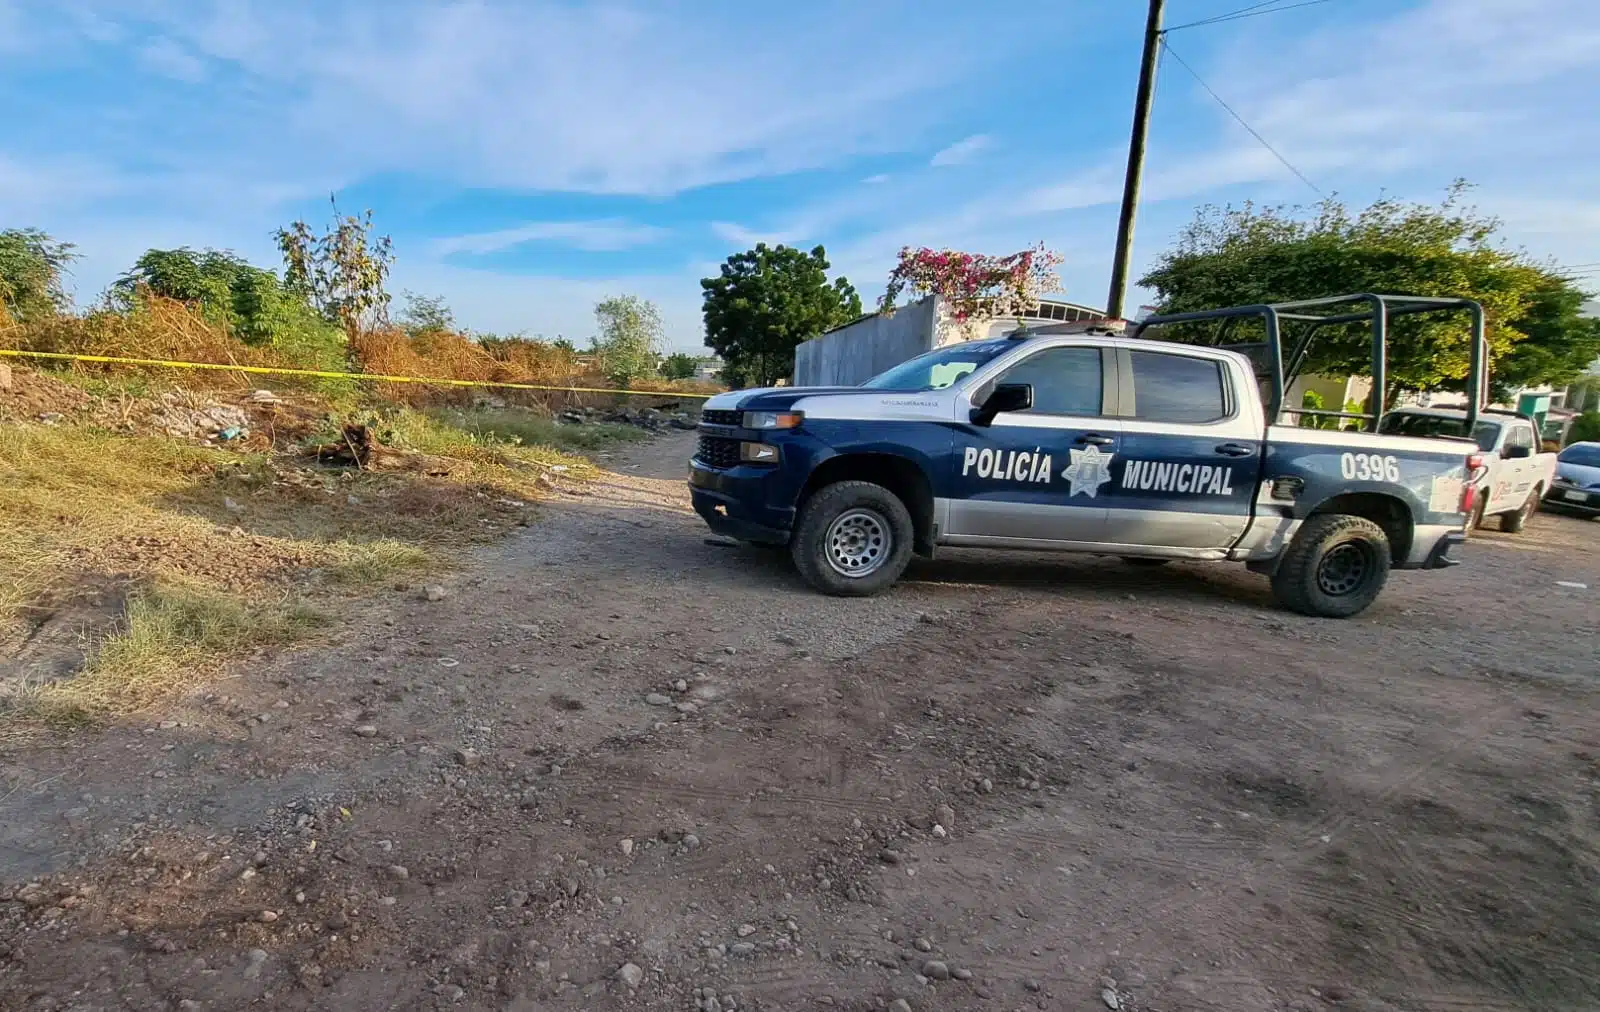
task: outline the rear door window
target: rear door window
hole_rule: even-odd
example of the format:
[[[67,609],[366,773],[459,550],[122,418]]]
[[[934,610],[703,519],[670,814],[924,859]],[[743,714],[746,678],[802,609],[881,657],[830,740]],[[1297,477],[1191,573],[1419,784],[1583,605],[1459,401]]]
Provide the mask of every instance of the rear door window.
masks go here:
[[[1133,351],[1130,355],[1132,362],[1134,402],[1133,417],[1140,420],[1174,423],[1201,424],[1221,420],[1230,414],[1222,364],[1214,359],[1151,352]]]

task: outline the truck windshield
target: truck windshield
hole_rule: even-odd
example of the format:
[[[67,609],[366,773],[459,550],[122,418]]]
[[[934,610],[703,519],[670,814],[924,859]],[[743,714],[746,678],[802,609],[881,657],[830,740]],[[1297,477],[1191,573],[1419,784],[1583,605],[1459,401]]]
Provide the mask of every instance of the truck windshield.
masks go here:
[[[1465,419],[1448,416],[1400,412],[1385,415],[1379,428],[1380,433],[1407,436],[1434,437],[1444,436],[1461,437]],[[1495,446],[1502,427],[1494,421],[1480,421],[1474,426],[1473,437],[1480,449],[1488,451]]]
[[[1016,342],[1003,339],[966,342],[937,349],[897,365],[862,384],[867,388],[907,392],[920,392],[947,388],[991,360],[1017,346]]]

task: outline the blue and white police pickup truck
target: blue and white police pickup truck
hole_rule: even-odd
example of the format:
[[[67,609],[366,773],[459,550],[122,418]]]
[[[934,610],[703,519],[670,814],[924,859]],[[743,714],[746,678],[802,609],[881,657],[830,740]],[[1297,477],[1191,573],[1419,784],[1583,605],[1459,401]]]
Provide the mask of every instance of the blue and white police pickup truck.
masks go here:
[[[1270,420],[1252,358],[1240,350],[1133,338],[1103,331],[1043,336],[1020,335],[946,346],[893,367],[860,387],[756,389],[719,394],[706,403],[688,476],[694,507],[715,532],[746,541],[788,546],[800,573],[815,589],[834,595],[870,595],[898,581],[912,556],[951,546],[1102,553],[1151,564],[1178,559],[1242,562],[1269,576],[1279,602],[1296,611],[1330,618],[1355,615],[1377,598],[1391,570],[1447,567],[1472,508],[1475,443],[1281,426]],[[1281,404],[1284,371],[1278,366],[1268,384]],[[1281,359],[1274,320],[1271,361]]]

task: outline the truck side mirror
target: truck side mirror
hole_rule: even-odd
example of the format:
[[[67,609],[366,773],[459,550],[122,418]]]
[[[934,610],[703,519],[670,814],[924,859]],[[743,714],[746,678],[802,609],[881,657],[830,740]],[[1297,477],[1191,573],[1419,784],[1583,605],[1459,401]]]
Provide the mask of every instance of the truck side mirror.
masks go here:
[[[1504,448],[1502,455],[1502,459],[1521,459],[1530,457],[1532,454],[1532,448],[1528,446],[1517,445]]]
[[[985,426],[991,424],[995,416],[1003,412],[1025,411],[1033,407],[1033,388],[1031,384],[998,384],[981,406],[973,407],[970,418],[973,424]]]

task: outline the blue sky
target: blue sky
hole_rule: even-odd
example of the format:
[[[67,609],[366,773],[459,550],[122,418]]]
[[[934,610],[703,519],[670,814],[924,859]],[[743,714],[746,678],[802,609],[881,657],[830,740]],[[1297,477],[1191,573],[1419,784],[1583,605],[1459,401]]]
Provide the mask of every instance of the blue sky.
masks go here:
[[[479,330],[588,338],[596,299],[632,291],[660,304],[675,347],[699,346],[699,280],[727,255],[762,239],[826,249],[871,303],[905,243],[1007,253],[1041,240],[1063,253],[1065,297],[1103,305],[1143,16],[1138,0],[1059,0],[1055,3],[851,2],[422,3],[411,0],[0,0],[0,227],[37,226],[80,246],[73,284],[86,303],[149,246],[215,246],[275,266],[271,230],[296,216],[321,224],[332,190],[350,212],[371,207],[397,252],[393,287],[446,297],[462,323]],[[1590,0],[1331,0],[1308,7],[1174,33],[1172,47],[1319,188],[1361,204],[1382,193],[1431,201],[1458,175],[1476,182],[1479,207],[1504,217],[1511,241],[1568,263],[1600,263],[1600,5]],[[1248,135],[1174,62],[1162,66],[1135,267],[1150,263],[1204,202],[1310,202],[1318,196]],[[1245,7],[1248,0],[1169,0],[1169,26]]]

